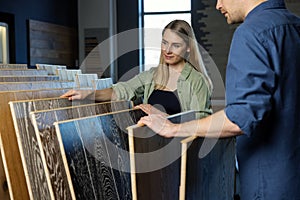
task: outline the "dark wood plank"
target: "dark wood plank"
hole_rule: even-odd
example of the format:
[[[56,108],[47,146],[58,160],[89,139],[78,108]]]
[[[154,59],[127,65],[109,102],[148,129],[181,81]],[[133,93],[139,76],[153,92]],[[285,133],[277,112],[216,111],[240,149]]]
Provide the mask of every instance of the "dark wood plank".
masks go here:
[[[54,122],[72,119],[105,113],[111,112],[112,111],[128,109],[132,107],[132,103],[129,101],[118,101],[114,102],[108,102],[89,105],[77,106],[72,107],[55,109],[43,111],[31,112],[31,118],[39,145],[44,166],[46,174],[46,177],[51,184],[54,194],[55,199],[74,199],[74,195],[71,196],[71,191],[73,191],[71,187],[68,183],[67,175],[63,163],[63,159],[60,150],[58,140],[56,134],[55,128],[53,124]]]
[[[129,140],[132,141],[130,148],[130,152],[134,152],[134,156],[131,157],[133,167],[131,171],[133,184],[132,192],[136,199],[149,200],[174,200],[179,199],[180,171],[181,143],[182,138],[165,138],[158,135],[146,126],[141,127],[137,126],[128,127],[130,137]],[[191,111],[169,116],[169,120],[175,123],[190,121],[195,119],[195,112]]]
[[[186,191],[184,199],[195,200],[217,200],[222,199],[229,200],[233,199],[234,192],[235,148],[234,138],[224,139],[218,139],[196,138],[193,142],[189,144],[187,150],[186,177],[186,185],[180,187],[180,168],[181,146],[180,142],[181,138],[164,138],[156,134],[147,127],[135,127],[131,131],[129,126],[129,134],[134,136],[133,144],[135,153],[134,160],[135,165],[137,193],[136,195],[137,199],[147,200],[162,199],[166,200],[170,199],[174,200],[179,199],[179,188],[184,186]],[[181,120],[182,122],[194,119],[189,117]],[[176,117],[174,123],[179,123]],[[170,115],[170,121],[174,120]]]
[[[40,76],[36,75],[34,76],[0,76],[0,82],[23,82],[40,81],[58,81],[59,79],[59,77],[57,76],[51,76],[45,75],[47,76]]]
[[[130,177],[130,166],[128,148],[128,139],[126,127],[135,124],[144,113],[140,110],[131,110],[118,112],[91,117],[54,123],[55,125],[65,166],[71,182],[77,199],[132,199]]]
[[[37,63],[41,63],[64,64],[68,66],[75,66],[75,60],[78,59],[77,46],[77,31],[72,28],[45,22],[33,20],[29,20],[29,28],[28,32],[29,36],[30,56],[30,64],[34,65]]]
[[[63,81],[40,81],[42,82],[36,81],[38,82],[7,82],[9,83],[0,82],[0,91],[11,91],[30,90],[34,90],[50,88],[71,88],[75,87],[75,82]]]
[[[55,199],[51,185],[52,184],[47,184],[47,180],[45,171],[43,167],[40,148],[39,149],[37,138],[32,124],[30,120],[29,113],[33,111],[49,109],[64,107],[72,107],[72,105],[77,104],[91,103],[91,101],[80,101],[72,102],[65,98],[51,98],[49,99],[26,100],[18,101],[13,101],[9,102],[10,107],[13,120],[14,126],[23,166],[27,185],[31,199]]]
[[[8,186],[10,198],[17,200],[17,199],[24,200],[29,199],[29,195],[27,187],[23,168],[19,150],[10,109],[8,104],[10,100],[11,101],[17,100],[36,99],[54,97],[58,97],[68,91],[69,89],[47,89],[43,90],[19,91],[20,92],[12,91],[0,92],[0,116],[4,116],[0,121],[0,132],[1,136],[0,140],[1,154],[6,180],[1,180],[0,184],[4,186],[0,188],[6,189],[5,188],[6,183]],[[1,177],[3,177],[1,173]],[[7,192],[6,190],[3,192]]]
[[[0,76],[7,76],[12,75],[16,76],[35,75],[48,75],[48,72],[45,70],[30,69],[22,70],[17,70],[3,69],[1,70],[0,68]]]
[[[217,200],[221,199],[228,200],[232,200],[234,196],[234,188],[235,166],[235,139],[233,138],[219,139],[197,138],[189,145],[187,153],[186,188],[186,194],[184,198],[194,200],[204,200],[208,199],[213,200]]]

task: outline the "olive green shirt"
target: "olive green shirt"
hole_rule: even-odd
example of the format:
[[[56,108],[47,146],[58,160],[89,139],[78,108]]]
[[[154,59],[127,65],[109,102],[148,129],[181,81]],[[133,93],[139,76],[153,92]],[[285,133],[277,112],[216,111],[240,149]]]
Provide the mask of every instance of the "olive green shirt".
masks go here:
[[[179,100],[181,107],[182,112],[192,110],[199,112],[197,115],[197,119],[206,116],[212,112],[211,107],[211,94],[202,73],[197,71],[188,63],[186,63],[178,79],[177,84],[177,91]],[[141,73],[137,75],[131,79],[125,82],[120,82],[113,85],[113,89],[118,99],[134,100],[140,97],[144,98],[143,99],[143,103],[147,104],[149,98],[155,87],[155,83],[153,79],[153,75],[156,68],[152,68],[149,70]]]

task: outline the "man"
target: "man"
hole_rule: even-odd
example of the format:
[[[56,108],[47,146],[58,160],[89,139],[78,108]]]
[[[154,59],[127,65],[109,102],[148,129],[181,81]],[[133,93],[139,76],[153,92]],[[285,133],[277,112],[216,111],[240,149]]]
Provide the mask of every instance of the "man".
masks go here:
[[[300,19],[286,9],[284,3],[279,1],[251,0],[218,0],[216,7],[226,18],[229,24],[244,22],[235,31],[230,49],[226,74],[226,95],[227,101],[225,109],[205,118],[181,124],[173,124],[159,115],[152,115],[142,118],[139,122],[148,126],[160,135],[167,137],[184,137],[194,135],[202,137],[224,137],[237,136],[237,156],[239,167],[241,200],[254,199],[265,199],[269,200],[284,199],[300,199],[300,95]]]

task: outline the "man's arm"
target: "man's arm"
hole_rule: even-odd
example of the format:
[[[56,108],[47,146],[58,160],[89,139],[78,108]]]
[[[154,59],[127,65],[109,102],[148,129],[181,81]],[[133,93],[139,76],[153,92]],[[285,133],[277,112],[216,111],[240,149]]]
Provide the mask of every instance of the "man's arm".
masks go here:
[[[164,117],[160,115],[151,115],[141,118],[138,123],[145,124],[154,131],[159,134],[165,137],[186,137],[190,136],[207,137],[213,138],[226,137],[230,137],[239,135],[243,134],[240,128],[235,124],[228,119],[223,109],[220,111],[205,118],[200,119],[187,122],[180,124],[174,124],[172,123]]]

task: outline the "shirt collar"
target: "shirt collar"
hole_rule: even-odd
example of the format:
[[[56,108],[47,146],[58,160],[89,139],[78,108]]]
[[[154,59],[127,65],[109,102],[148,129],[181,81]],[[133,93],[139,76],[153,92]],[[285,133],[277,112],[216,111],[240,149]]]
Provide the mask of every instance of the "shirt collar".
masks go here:
[[[187,62],[186,62],[179,78],[183,80],[186,80],[192,71],[193,67]]]
[[[266,1],[260,4],[250,11],[246,17],[245,20],[253,15],[254,15],[259,12],[267,9],[280,8],[284,8],[282,9],[286,8],[284,0],[269,0],[267,1]]]

